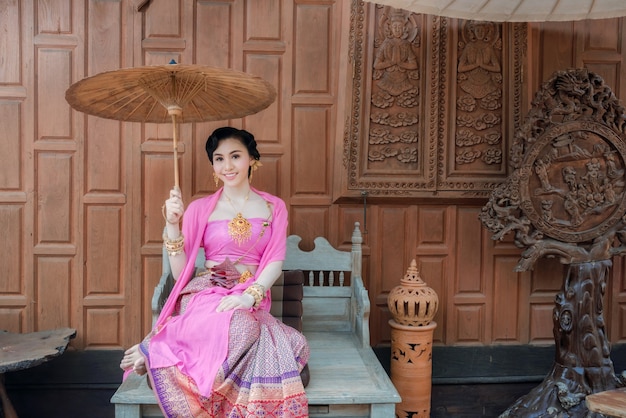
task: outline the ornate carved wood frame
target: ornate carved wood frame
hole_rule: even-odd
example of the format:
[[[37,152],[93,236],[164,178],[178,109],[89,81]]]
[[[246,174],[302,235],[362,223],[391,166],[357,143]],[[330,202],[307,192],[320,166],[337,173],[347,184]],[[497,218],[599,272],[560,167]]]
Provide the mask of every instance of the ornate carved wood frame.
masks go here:
[[[353,65],[352,94],[349,117],[344,131],[343,164],[345,178],[341,193],[343,197],[361,196],[364,192],[371,196],[416,197],[484,197],[509,175],[507,153],[510,139],[521,120],[522,75],[523,59],[526,49],[526,25],[468,21],[416,14],[388,7],[353,1],[351,8],[350,56]]]

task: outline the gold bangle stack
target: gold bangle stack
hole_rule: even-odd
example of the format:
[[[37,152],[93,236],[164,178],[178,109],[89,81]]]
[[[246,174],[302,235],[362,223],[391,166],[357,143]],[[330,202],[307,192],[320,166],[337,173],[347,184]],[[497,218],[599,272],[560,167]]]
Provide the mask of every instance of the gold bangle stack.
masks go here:
[[[247,288],[244,292],[244,294],[248,294],[251,295],[254,299],[255,303],[253,305],[254,308],[258,308],[262,300],[264,299],[265,295],[265,289],[263,285],[256,283]]]
[[[184,236],[181,234],[178,238],[174,239],[169,239],[165,233],[163,237],[164,244],[169,256],[175,256],[179,255],[183,253],[184,243]]]

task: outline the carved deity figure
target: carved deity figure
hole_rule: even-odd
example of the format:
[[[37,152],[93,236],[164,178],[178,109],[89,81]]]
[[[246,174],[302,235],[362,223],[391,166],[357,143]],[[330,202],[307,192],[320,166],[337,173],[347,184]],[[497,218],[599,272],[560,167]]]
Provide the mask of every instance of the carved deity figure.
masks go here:
[[[486,165],[498,169],[502,162],[502,158],[489,158],[496,154],[502,155],[501,141],[492,139],[502,137],[502,74],[499,51],[502,47],[499,32],[499,25],[495,23],[469,20],[462,26],[459,36],[462,40],[458,43],[457,86],[457,142],[462,135],[462,129],[471,131],[477,139],[473,145],[465,144],[459,145],[473,149],[460,151],[466,155],[475,155],[480,152],[484,157],[479,160]],[[472,164],[474,160],[457,161],[457,164]],[[543,170],[543,166],[537,166],[537,170]],[[547,190],[550,185],[545,185]]]
[[[493,78],[496,74],[500,77],[501,67],[499,59],[494,48],[494,43],[498,41],[498,34],[496,25],[491,22],[469,21],[465,27],[464,34],[466,38],[466,43],[464,48],[461,53],[457,69],[459,73],[466,73],[465,78],[460,84],[461,89],[468,93],[477,99],[481,99],[497,89],[498,87]]]
[[[419,79],[418,62],[412,43],[416,36],[416,31],[410,27],[407,13],[393,8],[389,16],[381,21],[386,36],[377,53],[373,66],[375,70],[374,78],[379,80],[377,86],[395,97],[402,93],[415,87],[415,80]]]
[[[369,162],[376,164],[378,168],[405,168],[409,166],[415,168],[418,162],[418,146],[419,134],[417,128],[419,120],[419,68],[417,51],[419,47],[419,29],[414,14],[407,11],[387,6],[377,8],[378,23],[373,66],[370,123],[369,148],[367,152]]]

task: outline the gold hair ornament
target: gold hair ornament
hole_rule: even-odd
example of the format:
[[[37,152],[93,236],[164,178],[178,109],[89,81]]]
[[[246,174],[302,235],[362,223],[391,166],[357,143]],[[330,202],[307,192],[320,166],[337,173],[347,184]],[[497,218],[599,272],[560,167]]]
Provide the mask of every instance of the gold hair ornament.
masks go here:
[[[252,183],[252,180],[254,172],[260,167],[262,166],[262,163],[260,161],[255,159],[250,165],[251,169],[249,178],[249,182]]]

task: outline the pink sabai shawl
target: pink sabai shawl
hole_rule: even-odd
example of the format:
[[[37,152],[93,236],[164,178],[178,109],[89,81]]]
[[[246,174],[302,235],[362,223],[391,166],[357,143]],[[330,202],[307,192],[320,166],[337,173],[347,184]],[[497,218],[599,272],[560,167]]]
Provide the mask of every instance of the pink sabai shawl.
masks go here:
[[[241,294],[256,278],[251,278],[246,282],[229,289],[213,286],[194,295],[183,316],[172,316],[178,297],[185,286],[194,275],[196,259],[208,220],[222,192],[222,188],[212,195],[193,201],[185,211],[182,230],[185,237],[185,251],[187,262],[157,320],[149,348],[149,368],[167,367],[176,365],[180,371],[194,379],[201,394],[208,397],[211,393],[217,371],[227,356],[229,328],[233,310],[217,313],[216,309],[222,297],[232,294]],[[286,252],[287,214],[285,203],[279,198],[267,193],[252,189],[256,193],[269,202],[273,208],[270,240],[261,258],[257,271],[261,271],[271,262],[284,260]],[[264,299],[258,309],[270,310],[270,291],[268,290]],[[204,338],[208,333],[212,334],[210,339]]]

